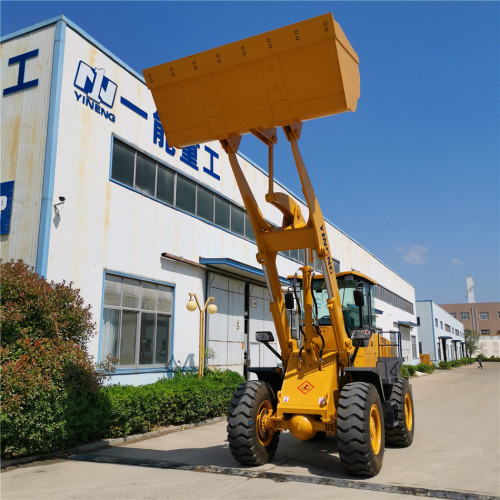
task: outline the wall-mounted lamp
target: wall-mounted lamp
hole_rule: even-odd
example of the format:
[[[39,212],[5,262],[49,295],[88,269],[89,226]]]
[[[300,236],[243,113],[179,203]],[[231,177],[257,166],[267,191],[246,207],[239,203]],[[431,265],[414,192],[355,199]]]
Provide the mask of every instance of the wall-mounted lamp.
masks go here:
[[[58,207],[64,204],[66,198],[63,196],[59,196],[59,203],[55,204],[54,203],[54,208],[56,215],[56,216],[60,216],[60,210]]]
[[[203,308],[199,305],[198,299],[195,293],[189,293],[190,298],[186,305],[187,309],[193,313],[197,308],[200,313],[200,321],[199,344],[199,371],[198,375],[201,379],[203,375],[204,365],[204,335],[205,311],[208,311],[209,314],[213,314],[217,312],[217,307],[214,302],[216,298],[212,297],[209,297],[206,302]]]

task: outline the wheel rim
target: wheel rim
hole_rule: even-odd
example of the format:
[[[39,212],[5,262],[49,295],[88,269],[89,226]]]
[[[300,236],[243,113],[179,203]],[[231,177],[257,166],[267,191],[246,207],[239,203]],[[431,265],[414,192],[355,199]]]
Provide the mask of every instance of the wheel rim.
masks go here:
[[[377,404],[372,404],[370,411],[370,437],[372,449],[375,455],[378,455],[381,447],[381,439],[382,433],[380,413]]]
[[[258,409],[256,422],[257,430],[257,434],[260,444],[265,447],[270,444],[272,439],[272,435],[266,427],[265,424],[268,417],[272,412],[272,406],[270,401],[266,400],[267,401],[262,402]]]
[[[405,393],[405,414],[406,426],[409,431],[411,431],[413,422],[412,407],[411,398],[409,393]]]

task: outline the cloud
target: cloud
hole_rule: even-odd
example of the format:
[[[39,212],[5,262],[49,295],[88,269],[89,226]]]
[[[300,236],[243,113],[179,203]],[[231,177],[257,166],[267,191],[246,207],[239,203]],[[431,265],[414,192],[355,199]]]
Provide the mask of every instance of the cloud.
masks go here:
[[[412,245],[411,247],[407,248],[400,246],[395,249],[402,254],[403,260],[413,265],[424,265],[426,262],[426,255],[428,251],[427,247],[416,245]]]
[[[460,266],[465,265],[465,262],[457,258],[452,258],[451,261],[451,265],[454,266]]]

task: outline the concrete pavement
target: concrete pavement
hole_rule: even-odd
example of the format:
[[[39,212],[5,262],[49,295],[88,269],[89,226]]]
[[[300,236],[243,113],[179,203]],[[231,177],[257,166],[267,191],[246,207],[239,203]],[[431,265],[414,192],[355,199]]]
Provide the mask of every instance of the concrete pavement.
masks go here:
[[[39,463],[5,471],[2,475],[2,499],[49,498],[192,498],[201,495],[206,498],[288,498],[292,496],[350,498],[400,498],[409,494],[445,498],[492,498],[500,494],[500,363],[484,363],[485,370],[478,370],[476,365],[412,379],[416,418],[414,445],[406,449],[386,448],[382,470],[376,478],[362,479],[349,477],[341,468],[335,438],[330,437],[321,442],[300,442],[289,433],[281,434],[279,447],[273,462],[257,468],[240,467],[231,457],[226,438],[225,421],[133,443],[128,443],[74,456],[70,459]]]

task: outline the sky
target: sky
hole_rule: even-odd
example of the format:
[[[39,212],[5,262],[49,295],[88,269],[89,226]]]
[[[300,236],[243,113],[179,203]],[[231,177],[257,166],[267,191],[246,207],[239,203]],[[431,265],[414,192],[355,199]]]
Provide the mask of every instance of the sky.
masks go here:
[[[270,1],[236,2],[115,1],[31,2],[1,0],[0,7],[0,27],[2,36],[62,14],[136,71],[208,49],[332,11],[360,59],[361,95],[356,111],[305,122],[299,144],[325,218],[351,237],[415,287],[416,300],[433,300],[438,304],[466,302],[466,276],[474,277],[476,302],[500,302],[500,2],[391,2]],[[281,135],[275,154],[275,178],[303,198],[287,140]],[[267,149],[250,137],[244,137],[240,150],[267,170]]]

